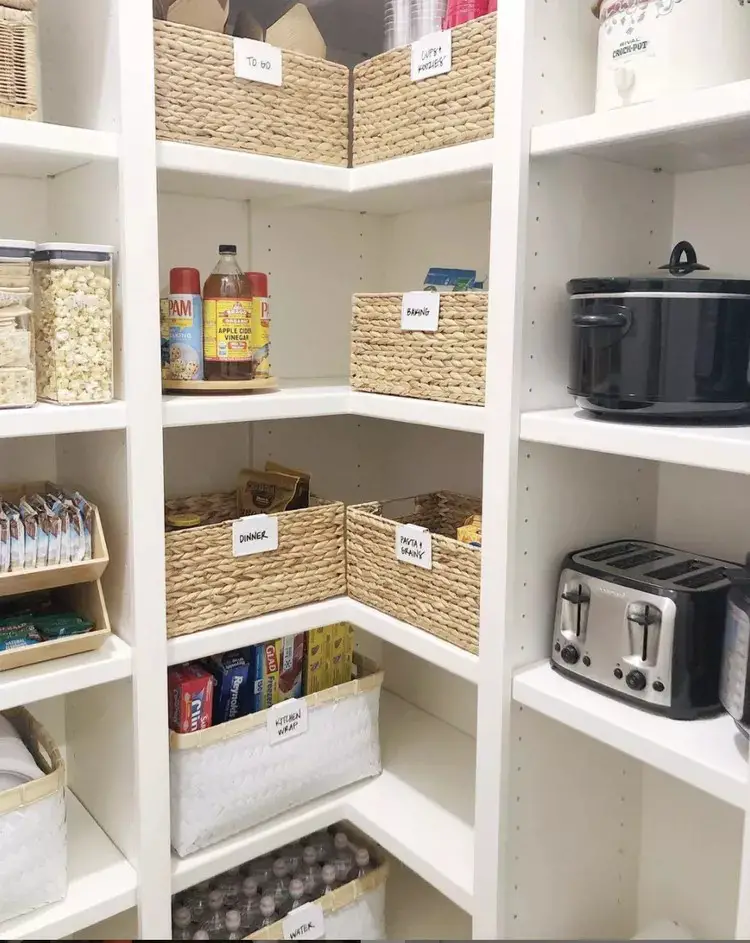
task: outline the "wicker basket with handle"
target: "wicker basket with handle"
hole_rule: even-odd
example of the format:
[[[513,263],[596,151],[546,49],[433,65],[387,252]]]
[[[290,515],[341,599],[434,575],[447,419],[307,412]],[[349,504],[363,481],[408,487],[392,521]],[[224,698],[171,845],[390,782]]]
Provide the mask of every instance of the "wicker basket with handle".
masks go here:
[[[39,119],[37,32],[37,0],[0,0],[0,116],[27,119]]]
[[[455,403],[479,405],[484,404],[488,297],[486,292],[441,293],[439,323],[437,332],[405,331],[401,329],[402,294],[360,294],[354,296],[351,349],[351,385],[355,390]]]
[[[238,517],[235,491],[177,499],[167,502],[167,512],[198,514],[204,520],[204,526],[166,533],[167,635],[171,637],[192,633],[218,625],[326,599],[345,594],[344,505],[311,498],[311,508],[278,513],[278,550],[239,558],[233,556],[232,521]]]
[[[395,502],[374,502],[348,507],[347,512],[347,575],[348,593],[352,598],[417,627],[472,653],[478,652],[481,550],[459,542],[455,533],[469,516],[481,513],[481,501],[446,491]],[[396,533],[399,524],[415,524],[432,532],[432,569],[428,570],[397,560],[395,552]]]
[[[246,151],[256,154],[297,159],[341,166],[348,165],[349,129],[349,70],[345,66],[293,52],[283,51],[283,83],[281,87],[236,78],[234,68],[234,39],[222,34],[174,23],[155,20],[155,42],[156,131],[158,139]]]
[[[494,132],[494,85],[496,34],[496,14],[490,14],[452,29],[452,68],[450,72],[418,81],[411,80],[411,51],[409,46],[397,48],[357,65],[354,70],[354,130],[353,161],[355,166],[490,138]]]

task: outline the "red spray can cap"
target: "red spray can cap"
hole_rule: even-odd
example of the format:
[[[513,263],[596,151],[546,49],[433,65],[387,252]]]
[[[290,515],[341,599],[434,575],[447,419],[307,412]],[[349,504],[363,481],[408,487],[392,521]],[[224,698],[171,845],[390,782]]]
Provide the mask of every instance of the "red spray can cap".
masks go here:
[[[170,294],[201,295],[200,273],[197,269],[187,267],[171,268],[170,275]]]
[[[267,274],[255,272],[245,272],[246,276],[250,282],[252,291],[253,297],[265,298],[268,297],[268,279]]]

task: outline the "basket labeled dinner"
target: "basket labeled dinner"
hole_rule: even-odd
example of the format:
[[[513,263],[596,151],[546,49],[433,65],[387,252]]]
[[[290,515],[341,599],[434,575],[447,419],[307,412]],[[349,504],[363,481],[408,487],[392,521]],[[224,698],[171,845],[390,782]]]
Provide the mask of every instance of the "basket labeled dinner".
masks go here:
[[[472,405],[484,405],[485,386],[488,295],[483,291],[429,293],[438,309],[436,330],[421,330],[404,327],[404,306],[408,307],[410,295],[392,293],[378,294],[358,294],[353,297],[351,356],[351,387],[359,391]],[[421,298],[428,293],[413,293]]]
[[[239,490],[168,500],[166,507],[166,577],[167,635],[172,637],[345,594],[344,504],[309,495],[309,476],[269,471],[243,471]],[[244,507],[242,495],[250,496]],[[289,508],[277,513],[276,508]]]
[[[451,29],[452,59],[450,71],[415,81],[411,77],[411,46],[402,46],[361,63],[354,68],[354,129],[353,162],[356,166],[491,138],[494,132],[494,88],[496,33],[496,14],[490,14]]]
[[[269,49],[269,53],[282,59],[280,85],[250,80],[235,73],[235,49],[241,58],[243,40],[180,23],[154,20],[155,60],[156,128],[157,139],[239,150],[251,153],[342,166],[348,166],[349,134],[349,69],[345,66],[316,57],[286,50]]]
[[[481,573],[481,502],[477,499],[449,492],[437,493],[390,502],[374,502],[347,507],[347,579],[349,596],[378,610],[410,624],[472,653],[478,653],[479,609]]]
[[[239,833],[286,811],[381,771],[378,716],[383,674],[374,663],[354,653],[352,680],[300,698],[282,700],[270,707],[227,722],[186,733],[170,731],[171,812],[171,842],[178,855],[183,856]]]
[[[67,843],[65,797],[65,767],[60,751],[42,725],[23,707],[0,713],[0,888],[0,921],[9,920],[62,899],[67,894]]]

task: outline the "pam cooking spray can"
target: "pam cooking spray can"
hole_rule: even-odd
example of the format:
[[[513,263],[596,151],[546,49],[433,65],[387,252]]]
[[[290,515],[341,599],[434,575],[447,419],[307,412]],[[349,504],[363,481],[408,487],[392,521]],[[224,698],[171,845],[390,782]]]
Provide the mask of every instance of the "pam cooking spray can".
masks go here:
[[[196,268],[175,268],[170,271],[169,317],[169,340],[170,372],[172,380],[203,380],[203,317],[200,284],[200,274]]]
[[[266,379],[271,376],[270,357],[270,316],[268,290],[268,279],[266,274],[254,272],[245,273],[251,284],[253,297],[252,320],[253,376],[258,379]]]

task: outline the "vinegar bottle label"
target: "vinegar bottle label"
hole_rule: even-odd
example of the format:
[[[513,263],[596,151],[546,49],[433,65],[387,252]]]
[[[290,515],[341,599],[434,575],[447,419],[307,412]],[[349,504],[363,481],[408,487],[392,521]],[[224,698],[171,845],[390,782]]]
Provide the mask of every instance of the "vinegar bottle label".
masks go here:
[[[240,362],[248,363],[252,361],[252,312],[253,306],[252,299],[240,299],[225,298],[204,300],[204,359],[217,362],[235,363]]]

